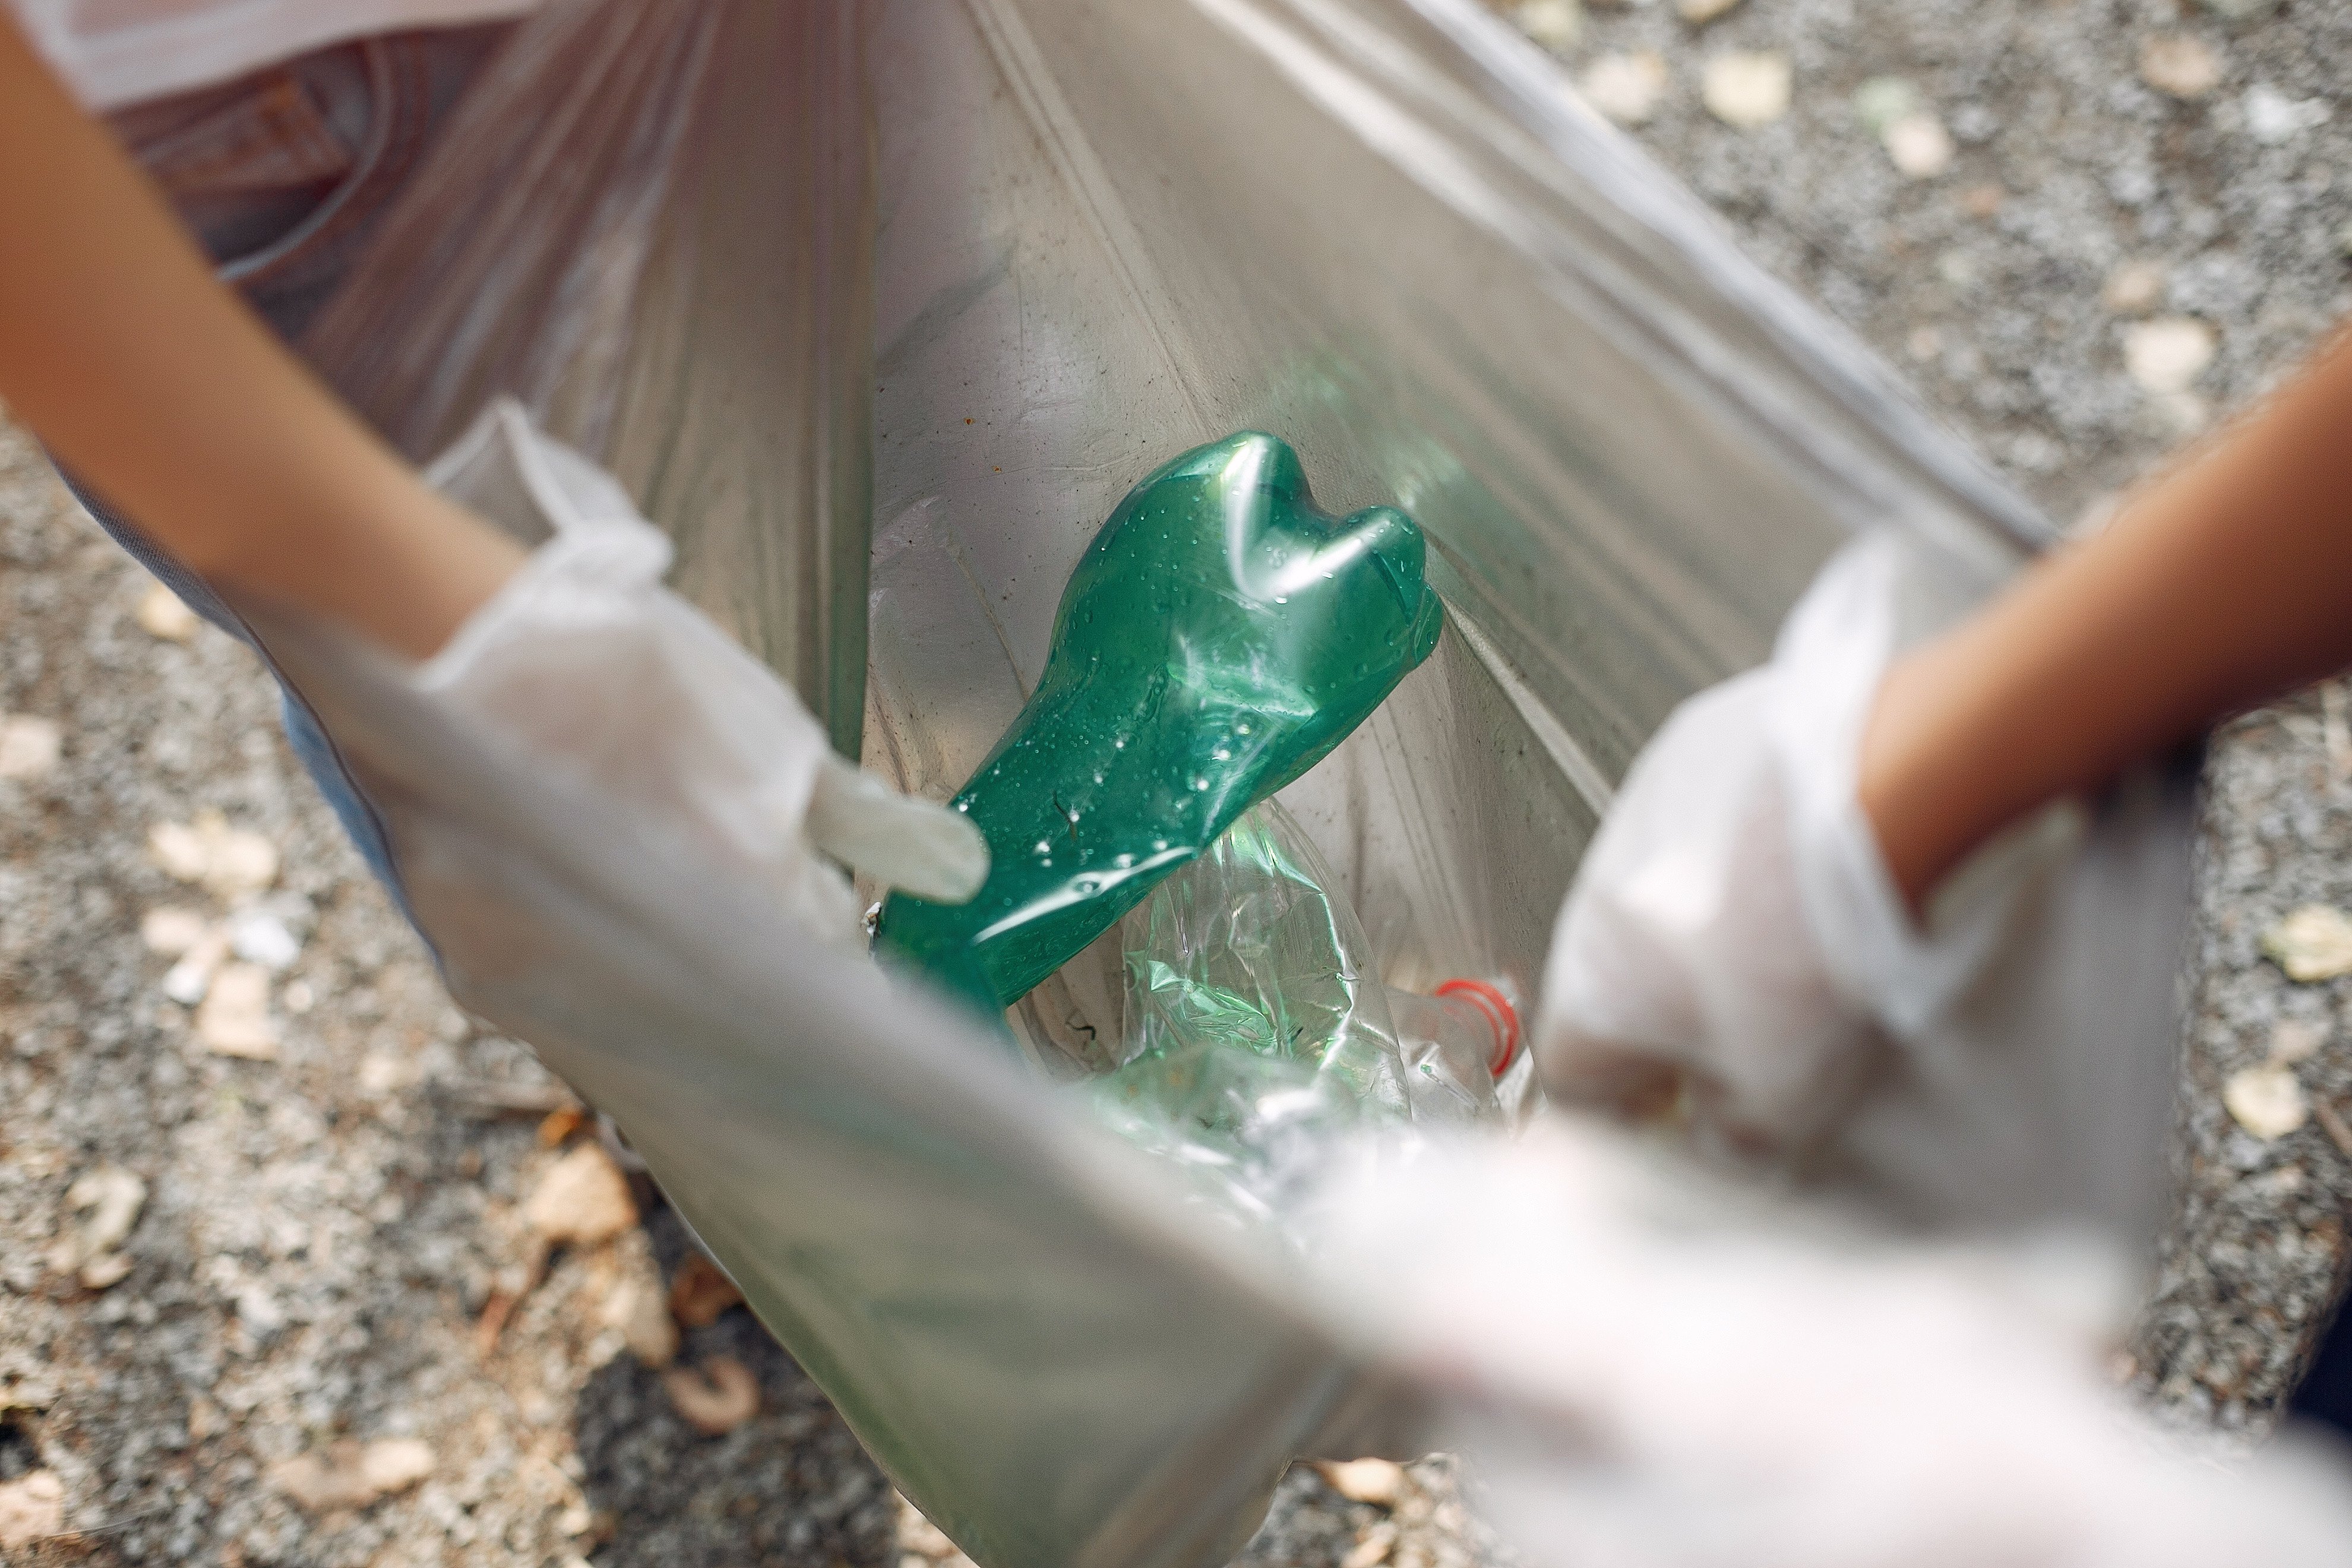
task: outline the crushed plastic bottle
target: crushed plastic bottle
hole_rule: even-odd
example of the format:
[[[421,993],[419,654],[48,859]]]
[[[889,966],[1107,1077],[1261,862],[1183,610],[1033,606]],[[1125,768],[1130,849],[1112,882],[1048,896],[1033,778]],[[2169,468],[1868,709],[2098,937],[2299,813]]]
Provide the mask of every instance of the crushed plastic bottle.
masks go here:
[[[1118,1065],[1088,1086],[1099,1112],[1128,1139],[1188,1167],[1230,1206],[1258,1215],[1279,1211],[1285,1191],[1313,1170],[1337,1132],[1370,1126],[1459,1122],[1498,1115],[1496,1082],[1517,1047],[1517,1016],[1503,991],[1483,981],[1451,981],[1432,997],[1387,988],[1367,972],[1368,944],[1356,917],[1310,840],[1276,802],[1255,806],[1205,853],[1166,881],[1122,921],[1127,1018]]]
[[[878,950],[992,1014],[1018,999],[1220,837],[1244,812],[1305,772],[1351,732],[1436,646],[1444,612],[1424,578],[1424,543],[1416,524],[1395,508],[1373,507],[1337,519],[1316,509],[1296,453],[1276,437],[1248,431],[1182,454],[1133,489],[1097,534],[1064,592],[1043,677],[1019,717],[953,803],[982,828],[993,858],[988,882],[969,904],[950,907],[896,893],[881,912]]]

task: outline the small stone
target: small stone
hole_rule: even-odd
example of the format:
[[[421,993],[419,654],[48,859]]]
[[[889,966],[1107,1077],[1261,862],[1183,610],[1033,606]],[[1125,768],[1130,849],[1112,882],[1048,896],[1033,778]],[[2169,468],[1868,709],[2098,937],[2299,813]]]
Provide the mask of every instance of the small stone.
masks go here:
[[[1924,363],[1934,361],[1942,354],[1944,344],[1942,333],[1937,327],[1923,326],[1914,330],[1907,337],[1906,344],[1906,353],[1913,361]]]
[[[592,1246],[612,1239],[636,1224],[638,1215],[625,1174],[599,1145],[586,1142],[563,1155],[546,1171],[523,1205],[523,1219],[550,1244]]]
[[[1892,124],[1923,110],[1926,105],[1916,89],[1906,79],[1895,77],[1878,77],[1866,80],[1853,92],[1852,103],[1858,120],[1872,136],[1883,138]]]
[[[152,584],[142,597],[134,612],[135,622],[144,630],[158,639],[184,644],[194,634],[199,618],[174,592],[160,582]]]
[[[1716,56],[1706,62],[1702,80],[1702,102],[1720,121],[1739,129],[1755,129],[1776,121],[1786,114],[1791,100],[1792,78],[1790,58],[1782,53],[1737,51]]]
[[[2294,1065],[2309,1059],[2316,1054],[2328,1038],[2328,1030],[2322,1025],[2305,1020],[2284,1019],[2277,1023],[2271,1033],[2268,1054],[2270,1062],[2276,1065]]]
[[[1996,216],[2006,199],[2006,192],[1999,184],[1983,183],[1968,187],[1959,194],[1958,204],[1967,215],[1979,220],[1988,220]]]
[[[2352,973],[2352,918],[2332,907],[2314,904],[2299,907],[2265,932],[2262,940],[2263,952],[2294,982],[2309,983],[2329,980]]]
[[[2000,121],[1997,114],[1986,105],[1971,101],[1959,104],[1952,112],[1950,128],[1956,138],[1964,144],[1975,146],[1989,143],[2000,130]]]
[[[2157,35],[2143,40],[2137,62],[2141,78],[2150,87],[2177,99],[2189,100],[2204,97],[2219,84],[2224,69],[2219,54],[2201,40],[2188,35]]]
[[[1916,179],[1932,178],[1948,170],[1955,154],[1955,145],[1940,121],[1931,113],[1920,112],[1906,116],[1886,126],[1881,140],[1896,169],[1907,177]]]
[[[356,1509],[412,1488],[431,1473],[436,1464],[432,1445],[418,1439],[391,1439],[363,1444],[347,1440],[271,1466],[269,1479],[305,1511],[315,1514],[344,1509]]]
[[[279,973],[292,966],[300,954],[301,945],[283,921],[271,912],[257,910],[242,912],[229,922],[228,932],[231,949],[238,958]]]
[[[716,1356],[698,1367],[672,1367],[662,1374],[663,1385],[679,1416],[703,1436],[720,1436],[740,1426],[758,1414],[761,1394],[755,1375],[740,1362],[727,1356]]]
[[[2234,1120],[2249,1133],[2266,1142],[2284,1136],[2303,1127],[2310,1117],[2309,1103],[2294,1073],[2286,1068],[2266,1066],[2243,1069],[2231,1076],[2224,1086],[2223,1101]]]
[[[1739,4],[1741,0],[1676,0],[1676,12],[1685,23],[1695,26],[1704,26],[1728,13]]]
[[[256,963],[236,963],[223,965],[213,977],[195,1016],[195,1030],[199,1042],[215,1054],[252,1060],[275,1060],[279,1044],[278,1031],[269,1014],[269,973]]]
[[[1328,1484],[1348,1500],[1391,1508],[1404,1493],[1407,1477],[1402,1466],[1387,1459],[1363,1458],[1351,1461],[1322,1461],[1315,1467]]]
[[[726,1311],[743,1301],[742,1294],[732,1280],[699,1250],[689,1250],[674,1279],[669,1295],[669,1310],[682,1325],[691,1330],[709,1326]]]
[[[216,928],[205,931],[186,951],[164,975],[161,987],[167,997],[184,1005],[194,1006],[205,1000],[215,974],[228,954],[229,942],[226,931]]]
[[[1515,12],[1514,20],[1518,28],[1533,41],[1554,54],[1567,54],[1580,43],[1582,31],[1582,15],[1577,0],[1526,0]]]
[[[1619,125],[1633,126],[1645,122],[1655,113],[1669,83],[1668,69],[1664,58],[1653,50],[1604,55],[1594,60],[1579,79],[1579,89],[1589,103],[1605,117]]]
[[[140,932],[142,942],[152,952],[163,956],[176,957],[190,952],[212,929],[211,922],[197,911],[181,906],[161,906],[150,910],[142,918]]]
[[[2329,120],[2331,110],[2323,100],[2290,100],[2270,84],[2257,84],[2247,91],[2241,106],[2246,129],[2257,142],[2271,146],[2282,145]]]
[[[2214,329],[2201,321],[2184,317],[2168,317],[2135,324],[2125,337],[2126,367],[2135,382],[2148,392],[2162,394],[2186,392],[2212,361],[2217,347]]]
[[[59,726],[51,721],[28,715],[0,716],[0,779],[28,780],[44,775],[56,768],[61,757],[62,733]]]
[[[2163,265],[2150,260],[2132,260],[2118,266],[2109,276],[2102,289],[2101,302],[2109,310],[2121,315],[2142,315],[2153,308],[2162,300],[2168,278]]]
[[[51,1470],[38,1469],[0,1485],[0,1549],[14,1551],[63,1533],[63,1486],[58,1477]]]
[[[277,847],[257,833],[231,827],[218,810],[201,811],[192,824],[163,823],[150,830],[149,847],[161,868],[178,880],[201,884],[226,900],[234,901],[266,889],[276,878],[279,864]]]

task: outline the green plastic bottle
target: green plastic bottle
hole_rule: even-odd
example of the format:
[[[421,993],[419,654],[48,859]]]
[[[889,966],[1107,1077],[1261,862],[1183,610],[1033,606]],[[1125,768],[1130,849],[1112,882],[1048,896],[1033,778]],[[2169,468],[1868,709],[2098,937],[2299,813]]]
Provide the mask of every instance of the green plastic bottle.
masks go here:
[[[884,905],[877,941],[886,960],[917,968],[992,1015],[1018,1000],[1222,835],[1249,807],[1303,773],[1349,735],[1434,647],[1443,627],[1443,607],[1424,579],[1424,542],[1413,521],[1391,507],[1373,507],[1339,519],[1317,510],[1296,453],[1274,436],[1246,431],[1181,455],[1131,489],[1097,535],[1064,590],[1045,668],[1024,710],[953,803],[982,829],[993,858],[987,882],[970,903],[951,907],[898,893]]]

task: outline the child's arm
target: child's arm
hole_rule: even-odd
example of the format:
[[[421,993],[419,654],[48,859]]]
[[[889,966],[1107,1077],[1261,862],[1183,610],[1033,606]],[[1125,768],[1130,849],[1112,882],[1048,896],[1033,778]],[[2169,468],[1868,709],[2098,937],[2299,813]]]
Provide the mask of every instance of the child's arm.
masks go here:
[[[434,651],[520,564],[520,549],[441,497],[351,416],[211,274],[206,263],[130,160],[64,91],[11,20],[0,15],[0,395],[61,459],[178,560],[232,592],[308,609],[339,621],[413,658]]]
[[[1985,612],[1895,664],[1880,691],[1861,749],[1859,795],[1897,885],[1916,910],[1943,875],[2000,827],[2045,801],[2099,786],[2133,761],[2157,752],[2223,717],[2352,664],[2352,345],[2336,344],[2264,406],[2132,501],[2105,532],[2042,561]]]

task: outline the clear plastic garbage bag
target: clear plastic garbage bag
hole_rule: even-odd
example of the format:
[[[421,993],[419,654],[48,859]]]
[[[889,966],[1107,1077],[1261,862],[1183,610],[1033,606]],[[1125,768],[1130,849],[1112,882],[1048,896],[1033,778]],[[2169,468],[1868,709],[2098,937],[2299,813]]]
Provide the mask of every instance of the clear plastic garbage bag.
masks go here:
[[[1865,522],[1907,529],[1959,596],[1994,583],[2042,534],[2031,510],[1916,411],[1864,352],[1737,255],[1703,209],[1571,97],[1554,64],[1466,0],[557,0],[492,67],[306,348],[326,374],[411,453],[434,452],[502,393],[615,471],[679,545],[675,584],[797,685],[839,743],[911,788],[943,796],[968,773],[1024,700],[1068,569],[1123,490],[1168,454],[1244,426],[1283,435],[1329,505],[1402,504],[1426,530],[1452,625],[1439,650],[1344,747],[1283,796],[1360,911],[1381,980],[1413,991],[1456,974],[1503,976],[1531,996],[1553,913],[1613,778],[1679,698],[1762,657],[1780,617],[1834,545]],[[1321,1297],[1276,1247],[1202,1221],[1161,1168],[1070,1113],[1023,1065],[855,963],[812,952],[722,868],[424,709],[382,670],[291,627],[265,633],[383,813],[412,905],[461,1002],[523,1038],[625,1129],[676,1205],[906,1494],[984,1565],[1216,1563],[1247,1538],[1286,1460],[1419,1446],[1419,1391],[1341,1351]],[[1118,1001],[1116,944],[1091,950],[1024,1007],[1033,1044],[1102,1033]]]

